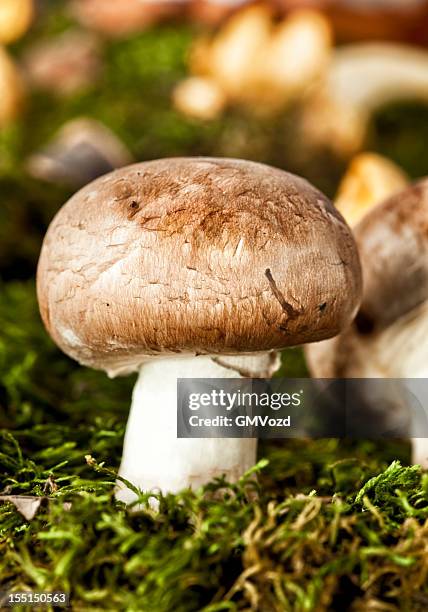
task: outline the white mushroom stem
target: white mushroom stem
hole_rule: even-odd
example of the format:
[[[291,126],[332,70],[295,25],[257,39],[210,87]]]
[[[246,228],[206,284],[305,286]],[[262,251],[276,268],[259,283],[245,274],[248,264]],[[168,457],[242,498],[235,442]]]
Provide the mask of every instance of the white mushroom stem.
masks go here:
[[[278,367],[279,361],[275,353],[262,353],[238,357],[214,356],[191,356],[153,359],[142,366],[134,390],[125,439],[122,462],[118,473],[143,491],[159,490],[165,493],[178,491],[187,487],[197,488],[218,476],[225,475],[229,481],[235,481],[256,462],[257,439],[223,438],[193,439],[177,438],[177,378],[239,378],[245,375],[249,376],[270,377]],[[128,503],[135,501],[136,495],[119,481],[116,493],[117,499]]]
[[[428,334],[428,303],[425,303],[398,321],[380,335],[378,342],[372,342],[368,352],[365,357],[366,361],[372,360],[372,371],[369,375],[383,375],[387,372],[387,377],[405,378],[428,378],[427,342]],[[412,444],[412,462],[428,468],[428,437],[419,437],[418,422],[412,421],[410,433]]]
[[[338,363],[344,366],[347,378],[369,379],[373,378],[402,379],[428,378],[428,303],[426,302],[399,319],[385,330],[370,336],[353,335],[344,346],[340,347],[341,336],[305,347],[305,353],[312,375],[321,378],[329,378],[337,375],[335,368]],[[428,468],[428,438],[419,438],[418,424],[412,420],[410,424],[410,435],[412,442],[412,462]],[[383,398],[385,403],[389,401],[392,408],[389,422],[393,424],[396,416],[400,414],[402,398],[393,393],[394,387],[392,383],[387,389],[391,392],[390,396]],[[373,414],[379,409],[374,397],[366,396],[367,404],[372,406]]]
[[[304,128],[307,136],[313,140],[333,148],[340,154],[351,154],[362,146],[371,116],[376,110],[384,105],[395,101],[413,99],[428,103],[428,52],[404,45],[380,43],[350,45],[335,52],[324,84],[305,111],[304,118]]]

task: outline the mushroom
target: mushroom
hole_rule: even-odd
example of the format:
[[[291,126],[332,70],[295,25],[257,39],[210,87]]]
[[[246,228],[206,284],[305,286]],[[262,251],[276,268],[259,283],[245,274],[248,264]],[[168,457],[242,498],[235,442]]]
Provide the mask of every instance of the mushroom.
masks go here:
[[[272,14],[267,5],[255,5],[240,10],[230,18],[226,22],[213,37],[204,35],[196,39],[190,52],[189,65],[191,76],[178,84],[173,92],[173,102],[178,111],[189,116],[201,119],[214,119],[221,114],[228,104],[248,101],[248,97],[254,97],[254,91],[258,76],[257,66],[261,55],[270,38],[272,26]]]
[[[215,118],[220,115],[226,105],[226,97],[224,92],[213,79],[206,77],[190,77],[178,84],[173,93],[173,100],[175,108],[180,112],[185,115],[199,119],[210,120]]]
[[[103,124],[90,118],[81,117],[72,120],[63,125],[50,142],[41,150],[36,152],[29,156],[26,165],[28,173],[35,178],[58,184],[65,184],[75,187],[80,187],[105,173],[128,164],[132,161],[132,156],[126,147],[116,135],[107,127]]]
[[[251,2],[251,0],[189,0],[186,4],[187,14],[190,20],[212,25],[220,23],[230,16],[235,12]]]
[[[49,228],[43,244],[37,272],[37,289],[42,320],[53,339],[64,352],[85,366],[103,370],[111,377],[138,372],[126,433],[120,475],[144,490],[176,491],[187,486],[197,487],[221,474],[234,481],[255,463],[256,455],[255,439],[176,439],[177,378],[270,377],[278,366],[277,351],[283,348],[333,336],[350,323],[358,305],[361,285],[359,262],[351,232],[327,198],[301,178],[262,164],[240,160],[201,158],[176,158],[136,164],[107,175],[82,189],[59,211]],[[129,503],[136,497],[127,487],[118,487],[117,497]]]
[[[283,10],[287,10],[309,6],[324,12],[331,21],[334,28],[335,34],[340,42],[345,42],[363,40],[385,40],[406,41],[414,43],[427,43],[428,7],[428,0],[275,0]]]
[[[74,15],[83,26],[93,29],[113,38],[125,37],[143,30],[165,19],[170,18],[182,12],[184,4],[182,0],[72,0],[72,11]]]
[[[401,100],[412,99],[428,103],[428,51],[398,44],[376,43],[362,43],[337,49],[334,54],[324,82],[308,103],[303,114],[303,130],[307,139],[313,143],[326,146],[343,156],[350,155],[362,147],[372,114],[385,104]]]
[[[341,41],[364,40],[385,40],[406,41],[414,43],[428,43],[427,31],[428,19],[428,0],[332,0],[327,0],[327,13],[333,24],[338,37]]]
[[[327,68],[332,45],[331,30],[327,19],[316,12],[307,10],[295,11],[278,24],[274,22],[272,12],[267,5],[254,5],[238,12],[227,22],[211,40],[204,36],[196,42],[190,60],[190,72],[198,77],[198,81],[187,81],[179,85],[174,95],[177,107],[184,112],[196,115],[199,111],[199,104],[193,105],[191,87],[198,90],[196,97],[200,99],[200,90],[210,91],[210,100],[215,96],[216,103],[210,106],[204,118],[213,118],[222,111],[227,102],[234,104],[244,104],[259,112],[272,112],[301,97],[323,76]]]
[[[265,5],[256,5],[245,9],[232,16],[216,35],[210,44],[205,47],[207,55],[205,62],[207,72],[206,76],[210,76],[216,81],[226,94],[229,99],[233,101],[247,99],[253,90],[258,78],[258,65],[260,57],[269,43],[272,27],[272,15],[270,9]]]
[[[306,347],[305,351],[311,373],[318,378],[428,378],[428,178],[397,193],[368,212],[356,226],[354,232],[362,264],[364,287],[362,303],[354,322],[336,338]],[[414,462],[428,466],[428,439],[414,437]]]
[[[14,63],[5,49],[0,46],[0,126],[6,125],[16,118],[23,104],[24,96],[24,89],[21,77]]]
[[[270,103],[278,107],[303,96],[323,78],[329,66],[333,41],[330,23],[323,15],[315,11],[307,10],[296,10],[276,26],[269,43],[260,58],[259,65],[260,96],[265,96]]]
[[[38,43],[32,46],[25,52],[24,65],[26,76],[32,86],[54,92],[60,95],[69,95],[94,83],[99,75],[101,70],[100,44],[95,35],[79,30],[69,30],[55,37]]]
[[[355,226],[358,222],[368,211],[391,195],[400,191],[408,184],[408,178],[402,169],[390,160],[378,154],[370,152],[364,152],[354,157],[349,165],[348,169],[339,187],[335,202],[337,208],[351,227]]]
[[[20,38],[28,29],[33,19],[34,13],[34,9],[33,0],[1,0],[0,5],[0,44],[9,44]]]

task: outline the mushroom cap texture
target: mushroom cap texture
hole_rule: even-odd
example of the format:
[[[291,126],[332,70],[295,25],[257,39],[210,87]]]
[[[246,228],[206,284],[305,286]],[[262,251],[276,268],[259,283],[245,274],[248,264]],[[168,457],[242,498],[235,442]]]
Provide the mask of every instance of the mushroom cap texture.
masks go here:
[[[390,338],[390,330],[410,329],[407,335],[419,348],[421,341],[410,326],[417,318],[426,316],[424,309],[428,301],[428,177],[401,191],[379,204],[362,219],[354,231],[363,271],[363,299],[354,323],[332,340],[306,347],[306,355],[311,375],[319,377],[356,377],[367,376],[367,369],[373,361],[380,363],[378,355],[383,338]],[[414,346],[401,346],[400,363],[406,357],[408,352],[416,350]],[[377,372],[382,371],[386,376],[397,375],[394,369],[386,370],[383,365]],[[395,367],[394,356],[390,354],[391,368]]]
[[[350,322],[358,306],[361,292],[361,271],[355,243],[349,228],[327,198],[302,178],[259,163],[230,159],[196,158],[173,158],[131,165],[101,177],[78,192],[58,212],[46,234],[38,266],[37,285],[41,316],[50,335],[64,352],[81,363],[116,375],[137,369],[148,356],[179,353],[196,354],[237,354],[278,349],[334,336]]]
[[[375,329],[385,328],[420,305],[428,299],[428,177],[410,186],[389,198],[367,214],[355,228],[355,236],[359,250],[363,273],[364,285],[363,298],[359,313]]]

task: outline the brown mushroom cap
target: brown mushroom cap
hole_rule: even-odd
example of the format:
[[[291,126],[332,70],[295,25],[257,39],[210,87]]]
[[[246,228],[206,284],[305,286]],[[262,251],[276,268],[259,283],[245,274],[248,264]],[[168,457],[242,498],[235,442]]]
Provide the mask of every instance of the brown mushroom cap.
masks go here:
[[[318,377],[360,377],[378,375],[397,376],[394,359],[401,364],[421,341],[410,325],[421,317],[428,300],[428,177],[391,197],[371,210],[356,227],[354,231],[363,271],[363,299],[354,323],[334,339],[306,347],[306,356],[312,375]],[[395,354],[393,349],[387,358],[380,357],[382,339],[387,338],[386,343],[392,339],[391,333],[394,329],[413,342],[413,346],[400,346],[400,353]],[[389,361],[387,368],[384,361]]]
[[[360,267],[355,245],[349,229],[326,197],[301,178],[262,164],[238,160],[202,158],[176,158],[136,164],[101,177],[74,195],[57,214],[46,235],[40,258],[37,277],[39,303],[43,320],[50,334],[63,351],[81,363],[113,373],[127,372],[137,368],[146,356],[164,353],[217,354],[235,354],[276,349],[331,337],[347,325],[355,314],[361,291]]]
[[[363,301],[358,315],[360,324],[379,329],[386,327],[421,304],[428,299],[428,179],[424,179],[399,192],[372,210],[355,228],[355,235],[359,250],[364,276],[364,290]]]

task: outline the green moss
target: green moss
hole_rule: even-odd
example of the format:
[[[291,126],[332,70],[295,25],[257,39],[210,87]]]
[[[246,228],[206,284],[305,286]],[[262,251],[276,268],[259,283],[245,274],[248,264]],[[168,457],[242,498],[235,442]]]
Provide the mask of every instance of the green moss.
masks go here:
[[[426,144],[428,137],[428,106],[413,102],[394,104],[380,110],[374,117],[369,138],[368,146],[393,160],[407,172],[411,178],[416,179],[428,175],[428,160],[426,154]]]
[[[0,428],[0,481],[8,493],[47,497],[33,521],[27,522],[10,503],[0,505],[0,582],[4,588],[63,589],[72,593],[73,609],[178,611],[259,609],[264,610],[343,610],[349,605],[367,606],[378,600],[417,611],[418,602],[428,595],[423,577],[426,561],[428,497],[427,477],[417,468],[403,468],[397,461],[388,467],[394,457],[408,458],[408,446],[396,442],[382,445],[371,442],[352,443],[338,440],[261,442],[259,455],[268,459],[259,465],[258,483],[248,476],[235,486],[218,480],[200,491],[160,497],[160,511],[155,513],[148,507],[133,515],[112,498],[116,471],[120,460],[124,430],[133,379],[108,380],[104,374],[77,367],[51,344],[38,317],[33,283],[7,283],[0,290]],[[84,460],[90,454],[100,463]]]

